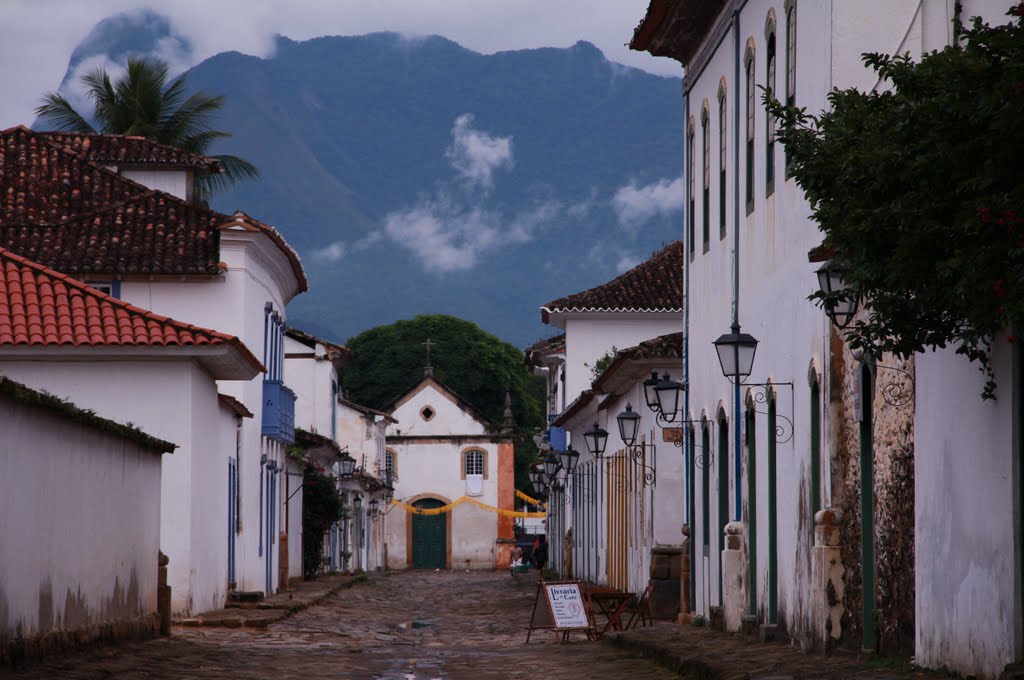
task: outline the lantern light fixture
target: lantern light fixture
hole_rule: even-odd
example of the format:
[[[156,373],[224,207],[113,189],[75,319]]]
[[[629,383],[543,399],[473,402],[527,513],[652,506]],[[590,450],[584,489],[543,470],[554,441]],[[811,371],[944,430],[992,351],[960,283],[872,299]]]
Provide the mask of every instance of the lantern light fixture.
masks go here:
[[[840,329],[846,328],[856,315],[859,305],[859,295],[849,288],[844,279],[845,270],[834,258],[824,264],[816,271],[820,292],[831,297],[825,300],[825,311],[830,320]]]
[[[656,370],[651,372],[651,377],[643,381],[645,400],[649,409],[657,414],[659,406],[656,394],[654,390],[660,381]]]
[[[548,483],[556,477],[560,464],[559,457],[552,452],[545,457],[543,462],[544,472],[546,476]]]
[[[679,401],[680,393],[686,390],[685,384],[670,379],[669,374],[665,373],[663,377],[654,389],[658,403],[660,416],[664,421],[671,422],[675,420],[676,415],[679,410]]]
[[[636,441],[641,418],[640,414],[632,410],[631,404],[627,403],[626,409],[621,413],[617,417],[618,426],[621,440],[628,447],[634,446]]]
[[[342,479],[351,479],[354,473],[356,461],[346,450],[339,458],[339,471]]]
[[[357,512],[360,511],[362,503],[362,496],[358,494],[353,498],[353,504],[354,508]]]
[[[572,474],[577,466],[580,454],[570,447],[558,454],[561,467],[566,470],[568,474]]]
[[[605,451],[607,443],[608,432],[594,423],[592,428],[584,433],[584,438],[586,442],[588,450],[591,454],[598,458],[602,456]]]
[[[377,499],[371,499],[368,504],[369,513],[372,515],[376,515],[379,507],[379,503]]]
[[[758,341],[752,336],[746,333],[742,333],[738,322],[734,322],[730,333],[724,334],[714,341],[723,373],[726,377],[738,383],[751,374],[755,354]]]

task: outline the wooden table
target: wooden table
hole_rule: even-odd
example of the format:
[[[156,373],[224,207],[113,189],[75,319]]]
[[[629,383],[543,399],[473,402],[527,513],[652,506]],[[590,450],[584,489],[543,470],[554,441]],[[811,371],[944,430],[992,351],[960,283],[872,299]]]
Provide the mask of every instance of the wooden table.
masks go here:
[[[619,631],[625,630],[621,619],[627,605],[631,600],[635,598],[635,594],[604,586],[591,586],[587,591],[589,599],[597,609],[592,613],[602,615],[606,621],[602,628],[595,617],[595,625],[598,625],[598,636],[602,635],[610,630]]]

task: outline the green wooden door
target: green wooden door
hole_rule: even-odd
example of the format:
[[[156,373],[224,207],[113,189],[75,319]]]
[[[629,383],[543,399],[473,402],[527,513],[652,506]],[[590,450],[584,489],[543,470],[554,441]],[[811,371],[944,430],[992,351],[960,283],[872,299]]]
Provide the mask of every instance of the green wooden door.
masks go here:
[[[413,553],[413,568],[446,568],[446,513],[441,513],[434,515],[412,515]],[[419,509],[429,509],[441,507],[445,505],[442,501],[434,499],[424,499],[416,502],[414,506]]]

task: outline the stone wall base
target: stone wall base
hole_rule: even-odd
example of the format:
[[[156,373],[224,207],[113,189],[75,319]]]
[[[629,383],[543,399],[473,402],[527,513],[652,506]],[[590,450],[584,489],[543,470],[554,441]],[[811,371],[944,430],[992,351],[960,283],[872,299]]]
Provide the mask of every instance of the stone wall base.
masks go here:
[[[131,640],[146,640],[157,636],[160,624],[159,615],[154,612],[140,617],[99,624],[73,629],[60,629],[23,637],[10,634],[0,634],[0,667],[17,667],[29,662],[35,662],[45,658],[60,655],[80,648]]]
[[[724,627],[727,632],[737,632],[741,630],[746,606],[745,570],[743,544],[743,536],[744,526],[739,522],[731,522],[726,525],[724,533],[725,547],[722,553],[723,587],[723,611]]]

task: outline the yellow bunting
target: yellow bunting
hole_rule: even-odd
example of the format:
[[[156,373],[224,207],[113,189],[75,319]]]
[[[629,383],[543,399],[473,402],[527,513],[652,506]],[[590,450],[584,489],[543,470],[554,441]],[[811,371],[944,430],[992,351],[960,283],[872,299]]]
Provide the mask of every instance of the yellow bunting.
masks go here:
[[[529,496],[523,492],[517,489],[515,493],[518,498],[529,504],[538,506],[545,507],[544,502],[533,498]]]
[[[542,512],[534,512],[536,513],[513,511],[495,507],[464,496],[444,506],[435,508],[423,509],[418,508],[395,499],[391,500],[391,504],[402,508],[411,514],[429,516],[442,514],[447,512],[461,504],[467,502],[482,509],[497,513],[503,516],[518,518],[546,518],[546,513]]]

